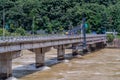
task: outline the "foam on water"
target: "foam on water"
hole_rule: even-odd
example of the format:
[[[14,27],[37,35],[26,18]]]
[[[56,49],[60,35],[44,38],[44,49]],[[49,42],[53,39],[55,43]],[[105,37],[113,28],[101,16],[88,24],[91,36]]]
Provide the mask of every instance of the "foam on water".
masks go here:
[[[12,69],[17,70],[19,70],[20,69],[21,70],[20,68],[24,66],[25,65],[16,65],[12,66]]]
[[[13,69],[16,70],[34,70],[32,71],[36,70],[34,71],[38,70],[42,71],[46,70],[51,69],[50,67],[46,66],[45,66],[38,68],[35,67],[35,64],[31,64],[33,65],[26,66],[20,65],[16,66],[15,65]]]
[[[62,79],[56,79],[59,80],[67,80],[64,78],[60,78]]]
[[[80,73],[82,72],[79,71],[69,71],[66,73],[71,74],[77,73],[75,74]]]
[[[70,61],[68,60],[63,60],[64,63],[68,63]]]
[[[14,77],[11,77],[9,78],[5,80],[18,80],[18,79]]]
[[[117,72],[114,74],[119,75],[120,75],[120,72]]]
[[[46,66],[39,68],[39,70],[43,70],[41,71],[52,69],[50,67]]]
[[[59,73],[59,75],[63,75],[63,73]]]
[[[118,61],[120,61],[120,59],[115,59]]]
[[[77,55],[76,58],[83,58],[83,56],[79,55]]]
[[[97,75],[101,75],[103,73],[97,72],[93,74]]]

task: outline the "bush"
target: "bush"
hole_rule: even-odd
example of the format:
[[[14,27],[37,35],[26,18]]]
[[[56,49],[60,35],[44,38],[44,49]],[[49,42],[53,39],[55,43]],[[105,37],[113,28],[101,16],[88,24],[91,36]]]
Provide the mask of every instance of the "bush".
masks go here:
[[[15,32],[16,35],[20,35],[24,36],[26,33],[26,31],[21,27],[19,28],[17,28]]]
[[[22,36],[18,33],[11,33],[10,37],[11,36]]]
[[[107,34],[107,38],[108,42],[109,43],[113,42],[114,38],[114,35],[112,34]]]
[[[4,36],[9,36],[10,34],[8,31],[4,29],[4,31],[1,27],[0,29],[0,36],[3,36],[3,30],[4,32]]]

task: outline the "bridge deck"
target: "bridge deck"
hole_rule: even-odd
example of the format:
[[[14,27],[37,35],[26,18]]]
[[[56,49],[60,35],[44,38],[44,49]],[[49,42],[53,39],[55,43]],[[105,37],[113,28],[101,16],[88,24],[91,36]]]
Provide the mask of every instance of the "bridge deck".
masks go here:
[[[45,37],[37,36],[32,36],[16,37],[7,37],[2,39],[1,37],[0,42],[0,53],[2,53],[21,50],[27,49],[31,49],[45,47],[50,47],[54,46],[61,45],[71,44],[78,43],[82,45],[83,43],[83,37],[79,35],[63,35],[61,36],[55,35],[51,36],[43,36]],[[87,35],[86,41],[87,39],[87,44],[92,44],[100,42],[106,42],[106,36],[104,35]]]

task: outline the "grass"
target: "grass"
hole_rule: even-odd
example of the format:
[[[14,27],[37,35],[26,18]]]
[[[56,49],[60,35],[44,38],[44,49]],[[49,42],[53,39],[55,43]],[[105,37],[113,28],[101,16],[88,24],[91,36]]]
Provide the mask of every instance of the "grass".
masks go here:
[[[120,34],[119,36],[118,34],[116,38],[120,39]]]

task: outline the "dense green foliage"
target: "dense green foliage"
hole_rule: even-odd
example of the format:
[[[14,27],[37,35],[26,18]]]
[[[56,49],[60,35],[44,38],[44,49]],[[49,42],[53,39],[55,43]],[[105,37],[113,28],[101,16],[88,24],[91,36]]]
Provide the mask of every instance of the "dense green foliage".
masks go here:
[[[109,43],[113,42],[114,38],[115,38],[113,34],[108,34],[107,37],[108,43]]]
[[[7,31],[11,32],[12,33],[17,33],[21,35],[25,35],[25,31],[32,31],[34,32],[38,30],[44,30],[49,33],[55,32],[56,33],[65,31],[81,24],[82,17],[83,13],[86,14],[87,22],[85,23],[87,23],[89,27],[87,30],[87,32],[95,31],[98,33],[102,33],[102,28],[106,29],[107,31],[111,31],[114,29],[116,29],[120,34],[120,1],[118,0],[0,0],[0,27],[2,28],[3,25],[7,25]],[[23,31],[23,33],[21,32],[19,33],[19,28],[22,32]],[[23,29],[20,29],[21,28]]]
[[[20,27],[21,28],[17,28],[15,32],[16,33],[20,35],[24,36],[26,33],[24,29]]]
[[[9,36],[10,34],[7,30],[3,29],[0,28],[0,36],[4,36],[4,35]],[[5,34],[3,34],[3,33],[4,33]]]

